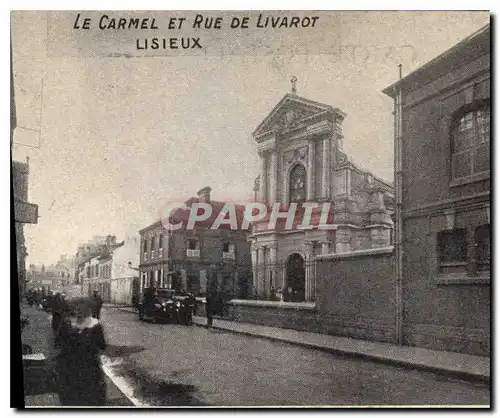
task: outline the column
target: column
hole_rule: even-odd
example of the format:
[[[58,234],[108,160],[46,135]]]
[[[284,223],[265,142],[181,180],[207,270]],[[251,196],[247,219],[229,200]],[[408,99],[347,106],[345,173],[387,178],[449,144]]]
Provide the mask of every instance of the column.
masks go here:
[[[258,253],[257,249],[256,244],[252,242],[251,245],[251,249],[252,271],[252,296],[254,295],[258,286],[258,272],[257,267],[258,257]]]
[[[311,201],[315,199],[315,159],[315,142],[310,139],[308,147],[308,162],[307,177],[308,175],[307,182],[307,200]]]
[[[270,176],[269,180],[270,194],[269,204],[274,204],[277,200],[277,153],[274,149],[270,154]]]
[[[269,276],[268,280],[270,288],[270,290],[273,286],[276,290],[279,286],[277,285],[278,281],[276,275],[277,270],[276,265],[276,257],[277,249],[275,245],[273,245],[269,247],[269,267],[268,272],[269,270]]]
[[[260,161],[261,165],[260,172],[260,201],[264,203],[267,203],[267,181],[268,183],[267,174],[267,160],[266,162],[267,156],[263,152],[260,156],[261,160]]]
[[[323,146],[322,172],[322,187],[321,196],[325,198],[329,198],[330,196],[329,190],[330,180],[330,168],[329,170],[330,162],[330,137],[325,137],[322,144]]]
[[[314,273],[312,268],[314,261],[314,250],[312,241],[306,241],[305,244],[305,301],[313,300],[314,295],[313,290]]]
[[[257,264],[258,277],[257,284],[257,293],[259,298],[263,298],[265,295],[265,247],[261,245],[258,249]]]

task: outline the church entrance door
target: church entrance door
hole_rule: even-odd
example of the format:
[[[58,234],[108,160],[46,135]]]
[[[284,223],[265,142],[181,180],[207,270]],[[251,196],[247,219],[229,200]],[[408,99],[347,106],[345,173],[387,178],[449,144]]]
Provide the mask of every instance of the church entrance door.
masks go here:
[[[286,301],[301,302],[305,301],[305,263],[303,257],[299,254],[296,253],[291,255],[288,259],[286,267],[286,289],[284,289],[285,297]]]

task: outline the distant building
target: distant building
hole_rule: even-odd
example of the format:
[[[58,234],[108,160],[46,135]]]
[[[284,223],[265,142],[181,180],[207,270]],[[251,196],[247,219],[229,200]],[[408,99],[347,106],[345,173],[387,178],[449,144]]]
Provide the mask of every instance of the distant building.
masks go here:
[[[80,262],[77,262],[77,272],[79,276],[79,282],[83,288],[83,293],[91,295],[94,290],[98,291],[103,299],[107,301],[111,300],[111,268],[113,253],[115,249],[124,245],[124,242],[116,243],[116,236],[112,235],[104,237],[97,237],[85,244],[80,244],[76,258]]]
[[[491,121],[490,46],[490,29],[488,25],[383,91],[396,100],[396,121],[401,121],[401,204],[402,210],[400,222],[402,230],[401,275],[404,306],[402,314],[404,344],[483,355],[490,355],[491,267],[490,242],[491,158],[490,125]]]
[[[75,256],[75,271],[74,275],[75,279],[75,283],[81,284],[81,278],[86,277],[84,273],[85,263],[96,255],[101,254],[110,247],[116,244],[116,237],[111,235],[106,236],[95,236],[87,242],[78,244],[77,252]]]
[[[210,195],[211,189],[207,187],[199,191],[197,198],[190,198],[185,202],[187,209],[176,210],[172,219],[172,223],[185,222],[189,216],[192,204],[198,202],[210,203],[213,211],[211,218],[204,222],[198,222],[193,230],[183,228],[172,231],[167,231],[161,220],[140,230],[140,263],[141,293],[144,288],[154,286],[194,292],[197,296],[206,295],[208,286],[231,297],[245,297],[251,289],[251,268],[250,249],[247,241],[248,231],[232,230],[222,225],[217,229],[211,230],[212,223],[224,206],[224,202],[212,201]],[[236,211],[241,218],[243,207],[236,204]]]
[[[138,268],[139,262],[140,240],[139,236],[125,236],[124,245],[116,248],[113,252],[111,263],[111,274],[110,297],[110,302],[117,304],[131,304],[133,296],[139,297],[140,293],[140,285]]]
[[[96,289],[102,297],[103,301],[120,304],[131,304],[133,294],[139,295],[139,280],[137,268],[139,257],[139,237],[127,237],[122,242],[116,243],[115,237],[107,240],[108,245],[100,248],[99,252],[95,254],[84,262],[82,267],[82,284],[84,289],[84,293],[91,295]]]

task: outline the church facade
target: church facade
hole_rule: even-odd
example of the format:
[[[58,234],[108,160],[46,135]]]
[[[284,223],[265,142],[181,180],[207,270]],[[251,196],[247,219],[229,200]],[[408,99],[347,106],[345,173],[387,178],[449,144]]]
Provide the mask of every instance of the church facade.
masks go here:
[[[315,227],[313,221],[309,227],[301,228],[295,224],[291,229],[269,228],[266,222],[254,224],[249,238],[252,253],[253,285],[254,296],[258,299],[270,299],[276,290],[285,300],[299,302],[314,302],[319,291],[315,276],[315,257],[320,254],[340,253],[344,254],[390,246],[392,242],[392,227],[393,187],[388,183],[355,166],[342,150],[342,123],[346,116],[340,109],[298,96],[295,90],[295,80],[291,79],[294,86],[291,94],[286,94],[253,133],[260,159],[260,174],[256,181],[255,189],[259,201],[270,207],[278,203],[286,209],[292,203],[296,203],[303,212],[305,204],[329,205],[329,228]]]

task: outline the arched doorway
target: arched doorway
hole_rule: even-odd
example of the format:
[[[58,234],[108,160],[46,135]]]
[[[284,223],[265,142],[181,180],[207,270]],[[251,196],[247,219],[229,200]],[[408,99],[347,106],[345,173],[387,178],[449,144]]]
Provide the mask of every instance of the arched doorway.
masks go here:
[[[289,301],[298,302],[305,301],[305,265],[304,258],[300,254],[294,253],[288,258],[286,266],[286,278],[285,299]]]

